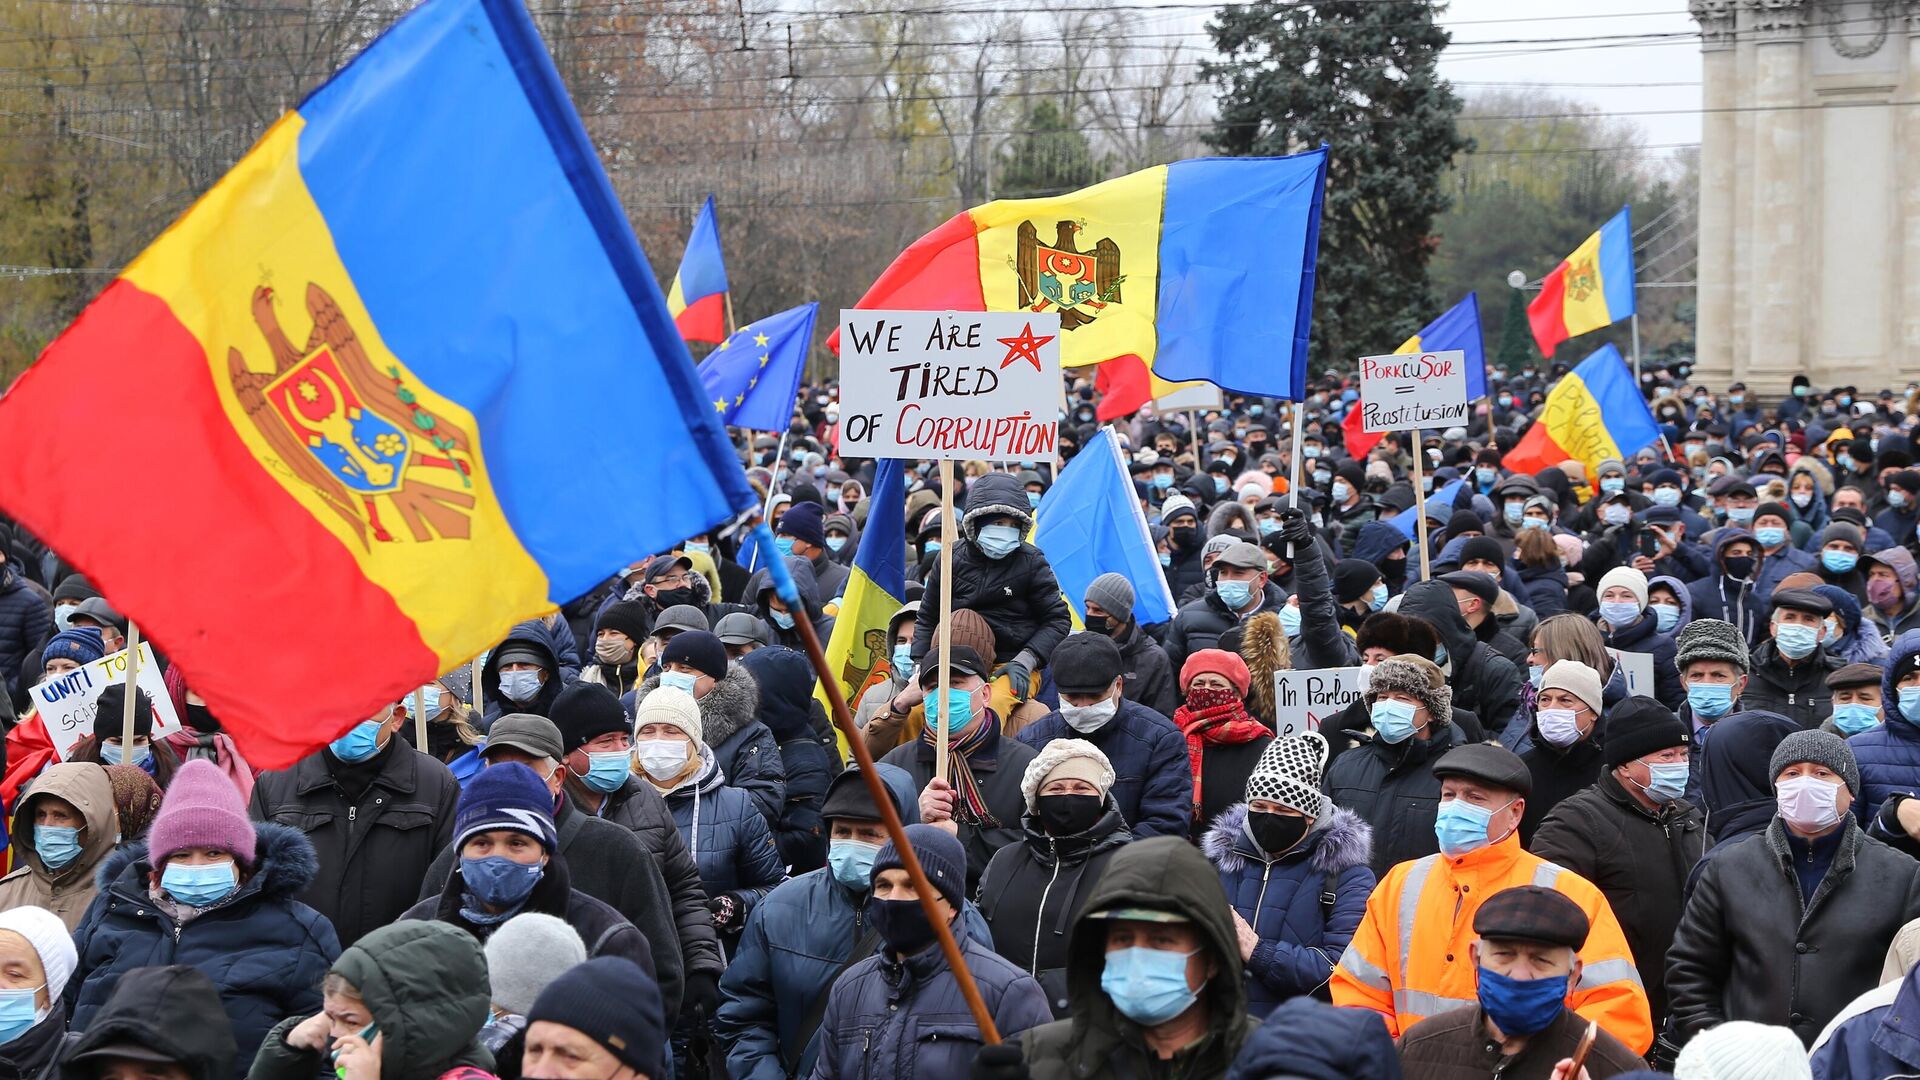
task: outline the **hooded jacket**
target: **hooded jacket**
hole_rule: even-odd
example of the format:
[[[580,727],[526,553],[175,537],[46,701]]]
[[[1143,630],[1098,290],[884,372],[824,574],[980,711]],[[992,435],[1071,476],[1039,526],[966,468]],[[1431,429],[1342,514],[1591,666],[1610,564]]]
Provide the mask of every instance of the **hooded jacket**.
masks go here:
[[[1101,985],[1106,953],[1107,921],[1090,917],[1113,908],[1136,907],[1181,913],[1195,925],[1217,970],[1199,992],[1208,1009],[1207,1033],[1198,1043],[1180,1052],[1170,1065],[1174,1075],[1205,1077],[1222,1075],[1258,1024],[1247,1015],[1244,971],[1231,913],[1217,874],[1199,851],[1181,838],[1159,837],[1126,845],[1115,855],[1076,915],[1068,948],[1069,1017],[1027,1031],[1020,1044],[1031,1080],[1167,1075],[1168,1065],[1157,1061],[1145,1042],[1141,1028],[1118,1010]]]
[[[770,827],[777,827],[786,804],[786,780],[784,762],[772,731],[757,718],[760,693],[751,671],[740,663],[729,663],[724,677],[716,681],[711,691],[699,699],[703,740],[732,785],[748,794]],[[661,683],[657,673],[642,683],[638,691],[621,701],[629,719],[635,717],[635,700],[642,700]]]
[[[996,952],[1039,980],[1054,1018],[1067,1016],[1067,955],[1070,929],[1080,901],[1097,882],[1114,853],[1134,838],[1109,796],[1106,813],[1088,830],[1071,836],[1051,837],[1032,813],[1023,817],[1023,841],[999,849],[981,876],[977,902],[991,932]]]
[[[1686,582],[1673,576],[1659,575],[1648,578],[1649,589],[1664,585],[1675,595],[1679,611],[1678,618],[1672,630],[1663,635],[1670,640],[1676,641],[1676,659],[1677,657],[1677,636],[1693,619],[1693,608],[1692,595]],[[1682,692],[1684,697],[1684,686]]]
[[[938,575],[953,567],[951,606],[976,611],[994,631],[996,649],[989,663],[1004,664],[1024,651],[1036,659],[1029,673],[1036,674],[1071,629],[1069,610],[1049,563],[1036,547],[1024,541],[1003,559],[990,559],[978,545],[979,528],[987,517],[1009,513],[1024,524],[1032,521],[1024,489],[1013,474],[990,473],[970,483],[954,550],[940,552],[930,567],[917,615],[911,651],[916,660],[925,655],[941,614]]]
[[[395,737],[372,759],[359,765],[342,764],[325,748],[287,769],[259,775],[249,805],[252,818],[286,825],[304,833],[317,852],[319,871],[298,898],[327,917],[345,945],[399,917],[417,899],[425,870],[439,851],[450,845],[460,788],[446,766]],[[365,789],[351,795],[336,776],[370,773]]]
[[[1298,995],[1327,996],[1326,983],[1359,924],[1376,879],[1369,865],[1372,829],[1356,815],[1334,807],[1319,817],[1295,849],[1270,859],[1245,829],[1249,805],[1240,802],[1215,819],[1200,847],[1217,868],[1230,903],[1261,939],[1246,963],[1250,1013],[1259,1018],[1280,1003]]]
[[[1656,813],[1641,805],[1610,772],[1603,772],[1595,784],[1554,807],[1534,835],[1531,850],[1540,857],[1567,868],[1596,885],[1606,896],[1635,959],[1656,1019],[1666,1016],[1665,957],[1681,915],[1689,873],[1703,854],[1706,834],[1703,814],[1685,799],[1667,802]]]
[[[383,1080],[432,1080],[459,1068],[492,1069],[492,1057],[476,1040],[489,1012],[489,987],[482,948],[474,938],[436,921],[411,921],[386,928],[376,940],[378,947],[350,946],[331,968],[359,992],[382,1036],[381,1073]],[[250,1080],[309,1080],[334,1075],[325,1053],[293,1048],[285,1039],[305,1016],[287,1018],[270,1034],[253,1063]]]
[[[1770,762],[1772,752],[1785,737],[1801,727],[1786,717],[1766,711],[1743,711],[1728,715],[1710,726],[1703,744],[1700,732],[1695,734],[1690,762],[1693,771],[1688,798],[1700,805],[1705,815],[1707,848],[1690,875],[1686,890],[1690,893],[1707,863],[1723,848],[1744,837],[1765,829],[1778,813]]]
[[[1890,615],[1870,604],[1863,608],[1868,620],[1891,640],[1899,637],[1909,630],[1920,627],[1920,566],[1916,566],[1915,556],[1904,547],[1890,547],[1873,551],[1873,557],[1894,571],[1904,593],[1904,606]]]
[[[834,773],[838,746],[831,730],[824,737],[814,729],[812,712],[815,677],[810,664],[802,654],[778,646],[755,650],[739,661],[753,676],[759,689],[759,716],[776,741],[783,768],[785,800],[772,833],[778,849],[778,862],[804,872],[824,865],[827,842],[819,810]]]
[[[1193,777],[1186,739],[1168,718],[1146,707],[1122,698],[1114,714],[1097,730],[1084,734],[1071,727],[1057,709],[1021,731],[1017,739],[1037,751],[1056,739],[1068,738],[1085,740],[1102,750],[1117,775],[1110,795],[1135,837],[1187,834],[1190,825]]]
[[[1337,1008],[1310,998],[1296,997],[1272,1011],[1245,1044],[1226,1076],[1226,1080],[1272,1080],[1277,1077],[1294,1077],[1303,1080],[1401,1080],[1403,1074],[1394,1041],[1378,1015],[1367,1010]]]
[[[817,637],[824,643],[830,640],[834,619],[825,614],[825,600],[832,597],[824,596],[812,562],[797,556],[788,556],[785,561],[806,615],[813,626]],[[755,571],[747,585],[745,597],[752,610],[766,628],[772,643],[795,649],[803,648],[804,642],[797,628],[783,628],[774,620],[770,601],[776,594],[770,570],[762,568]]]
[[[1850,1000],[1875,985],[1880,964],[1899,928],[1920,915],[1920,863],[1867,836],[1850,818],[1844,819],[1838,849],[1809,902],[1803,902],[1784,825],[1776,818],[1762,833],[1742,838],[1704,864],[1668,953],[1667,982],[1675,1027],[1683,1040],[1725,1021],[1739,1019],[1790,1027],[1807,1045]]]
[[[94,1080],[98,1073],[94,1062],[74,1063],[75,1058],[94,1049],[130,1042],[160,1052],[185,1069],[188,1080],[226,1080],[251,1063],[237,1060],[237,1050],[230,1024],[209,1018],[225,1016],[217,989],[198,969],[184,965],[135,969],[121,978],[116,992],[99,1008],[87,1029],[70,1037],[56,1071],[44,1071],[52,1062],[51,1057],[38,1069],[27,1069],[28,1059],[21,1051],[34,1032],[0,1050],[18,1071],[0,1071],[9,1080],[30,1080],[37,1075],[52,1080]],[[63,1010],[57,1009],[36,1030],[50,1023],[57,1034],[51,1043],[57,1048],[67,1020]]]
[[[1909,716],[1900,708],[1894,674],[1901,664],[1920,652],[1920,635],[1909,635],[1896,642],[1884,665],[1881,688],[1884,722],[1847,739],[1860,770],[1860,793],[1854,804],[1854,812],[1863,828],[1873,821],[1883,804],[1894,794],[1920,794],[1920,716]]]
[[[1750,641],[1754,640],[1756,628],[1765,612],[1765,607],[1756,597],[1752,582],[1729,578],[1724,571],[1723,557],[1726,548],[1735,541],[1744,540],[1759,547],[1751,532],[1737,526],[1715,530],[1712,539],[1711,569],[1708,574],[1688,584],[1693,619],[1715,619],[1732,623]]]
[[[144,840],[112,853],[100,866],[98,894],[74,934],[79,963],[67,989],[75,1031],[87,1028],[122,976],[138,968],[172,964],[193,965],[209,977],[219,991],[242,1062],[249,1062],[268,1032],[285,1017],[310,1013],[321,1006],[320,981],[342,949],[328,919],[296,899],[318,871],[313,847],[299,832],[276,825],[258,824],[254,873],[227,898],[183,923],[170,916],[150,896],[148,853]]]
[[[103,768],[91,763],[54,763],[34,779],[23,797],[18,798],[10,832],[14,842],[15,869],[0,879],[0,911],[25,906],[41,906],[59,916],[73,931],[97,892],[95,871],[120,839],[111,780]],[[37,796],[56,796],[77,808],[85,822],[80,854],[59,871],[50,871],[34,847],[34,817]]]
[[[1402,615],[1420,617],[1433,626],[1447,652],[1450,668],[1447,682],[1454,692],[1453,706],[1473,712],[1487,732],[1504,731],[1513,715],[1524,679],[1511,662],[1478,639],[1461,614],[1451,587],[1442,582],[1426,581],[1408,588],[1397,611]]]
[[[554,633],[539,620],[517,624],[499,646],[490,651],[481,673],[485,707],[484,721],[487,728],[497,718],[508,713],[520,713],[547,717],[554,701],[566,684],[554,646]],[[530,702],[508,702],[500,692],[499,656],[509,645],[531,648],[542,656],[548,675]]]
[[[1834,604],[1835,617],[1841,628],[1840,637],[1824,643],[1829,653],[1839,658],[1843,664],[1860,663],[1880,664],[1889,655],[1889,646],[1872,626],[1863,622],[1863,614],[1859,597],[1864,595],[1863,591],[1856,592],[1832,585],[1821,585],[1814,590]]]

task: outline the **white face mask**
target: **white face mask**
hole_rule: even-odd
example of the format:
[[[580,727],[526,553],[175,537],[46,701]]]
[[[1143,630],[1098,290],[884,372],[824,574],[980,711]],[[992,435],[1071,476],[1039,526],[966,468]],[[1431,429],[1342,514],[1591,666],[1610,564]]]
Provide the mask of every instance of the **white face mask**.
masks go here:
[[[1786,823],[1806,832],[1818,832],[1831,827],[1840,821],[1837,805],[1838,784],[1810,776],[1803,776],[1780,781],[1776,785],[1779,814]]]
[[[1062,717],[1073,730],[1083,734],[1088,734],[1100,729],[1116,714],[1118,698],[1110,697],[1100,702],[1087,706],[1073,706],[1062,703],[1060,710]]]
[[[657,781],[665,781],[677,776],[685,767],[690,757],[687,742],[677,739],[650,739],[637,742],[634,748],[635,757],[648,776]]]
[[[1579,740],[1581,733],[1577,718],[1577,710],[1565,709],[1541,708],[1536,712],[1536,722],[1542,737],[1553,746],[1565,748],[1572,745]]]

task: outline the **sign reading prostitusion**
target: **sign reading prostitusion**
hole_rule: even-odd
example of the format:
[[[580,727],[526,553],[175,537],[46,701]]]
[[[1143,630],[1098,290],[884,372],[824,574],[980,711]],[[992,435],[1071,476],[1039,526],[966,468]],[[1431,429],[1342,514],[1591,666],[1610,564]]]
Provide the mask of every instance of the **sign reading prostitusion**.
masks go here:
[[[1048,459],[1054,456],[1061,389],[1059,316],[1055,313],[949,312],[845,310],[841,314],[840,451],[849,457],[1001,461]]]
[[[1443,428],[1465,424],[1468,414],[1465,353],[1458,350],[1361,357],[1359,364],[1362,430],[1369,433],[1424,428]]]

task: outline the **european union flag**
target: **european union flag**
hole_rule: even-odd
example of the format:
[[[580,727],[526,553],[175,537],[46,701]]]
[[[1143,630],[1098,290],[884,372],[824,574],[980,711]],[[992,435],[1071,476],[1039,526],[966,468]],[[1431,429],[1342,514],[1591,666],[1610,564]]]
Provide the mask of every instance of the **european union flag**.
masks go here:
[[[725,425],[763,431],[784,430],[790,422],[811,341],[818,304],[808,303],[741,327],[719,344],[698,369],[712,410]]]

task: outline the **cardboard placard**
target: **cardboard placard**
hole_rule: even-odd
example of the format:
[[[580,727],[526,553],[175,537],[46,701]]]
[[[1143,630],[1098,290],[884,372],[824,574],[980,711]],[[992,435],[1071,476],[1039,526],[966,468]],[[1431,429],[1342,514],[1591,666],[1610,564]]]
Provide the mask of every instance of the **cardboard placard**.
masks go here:
[[[1652,654],[1608,649],[1609,654],[1623,674],[1629,696],[1653,697],[1655,693],[1654,660]]]
[[[1420,428],[1441,428],[1464,425],[1468,417],[1465,352],[1456,350],[1363,357],[1359,361],[1362,430],[1373,433]]]
[[[1276,736],[1318,729],[1323,720],[1345,708],[1361,694],[1360,680],[1361,666],[1325,669],[1283,670],[1275,671]]]
[[[1047,460],[1055,457],[1061,392],[1059,315],[1016,312],[841,311],[840,450],[845,456],[918,460],[993,461]]]
[[[45,680],[31,689],[31,707],[41,716],[58,757],[64,761],[70,747],[93,732],[97,699],[108,685],[126,680],[127,653],[124,649],[75,670]],[[153,701],[155,717],[152,736],[155,741],[179,729],[181,724],[149,644],[143,641],[139,646],[139,667],[135,682]],[[114,724],[116,739],[121,726],[117,717]]]

